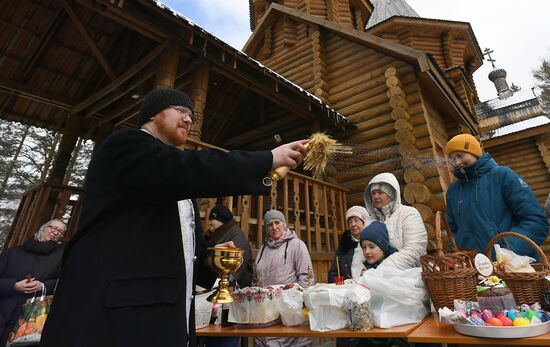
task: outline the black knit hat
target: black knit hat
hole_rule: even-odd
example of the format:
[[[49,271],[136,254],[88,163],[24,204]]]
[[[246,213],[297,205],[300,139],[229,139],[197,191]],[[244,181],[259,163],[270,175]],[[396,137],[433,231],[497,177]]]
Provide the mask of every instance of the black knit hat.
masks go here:
[[[233,220],[233,215],[231,211],[224,205],[220,204],[218,204],[211,210],[208,219],[211,220],[217,220],[225,224],[226,223],[232,220]]]
[[[156,114],[171,106],[182,106],[187,107],[193,112],[193,103],[187,94],[175,89],[163,88],[165,89],[157,89],[150,92],[146,95],[139,110],[138,123],[140,127],[151,120]]]
[[[368,240],[374,243],[382,250],[385,255],[391,254],[390,248],[389,239],[387,228],[385,224],[377,221],[373,221],[366,227],[362,231],[360,235],[360,242]]]

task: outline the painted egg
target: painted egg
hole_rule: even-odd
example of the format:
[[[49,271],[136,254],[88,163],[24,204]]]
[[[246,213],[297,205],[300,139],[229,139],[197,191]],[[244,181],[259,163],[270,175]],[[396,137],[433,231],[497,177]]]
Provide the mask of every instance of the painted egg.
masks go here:
[[[488,318],[492,318],[493,316],[492,312],[489,310],[484,310],[481,315],[481,317],[485,322]]]
[[[530,324],[529,320],[526,319],[521,317],[517,317],[513,322],[513,325],[516,326],[526,326],[530,325]]]
[[[527,310],[526,318],[529,318],[527,319],[532,320],[532,318],[537,316],[537,312],[533,311],[534,310],[529,310],[528,312]]]
[[[501,320],[503,326],[513,326],[513,321],[509,318],[505,316],[503,316],[497,319]]]
[[[537,302],[535,303],[531,306],[532,310],[538,311],[542,309],[541,305]]]
[[[520,316],[524,318],[528,317],[527,316],[527,312],[522,311],[522,312],[519,313]]]
[[[483,320],[479,317],[475,316],[477,317],[470,317],[470,321],[475,325],[480,326],[484,326],[485,324]]]
[[[520,310],[523,312],[526,312],[530,310],[531,309],[529,305],[527,304],[523,304],[520,306]]]
[[[513,321],[517,318],[517,317],[514,311],[512,310],[510,310],[506,312],[506,316]]]
[[[540,324],[543,322],[536,316],[535,316],[533,317],[532,317],[531,321],[531,325]]]
[[[491,317],[486,320],[485,321],[486,325],[493,326],[503,326],[503,322],[497,318],[495,317]]]
[[[504,313],[505,312],[500,312],[496,314],[496,318],[500,318],[499,319],[502,317],[506,317]]]
[[[541,313],[540,311],[541,316],[540,318],[542,322],[545,322],[550,321],[550,315],[546,312],[542,311]]]

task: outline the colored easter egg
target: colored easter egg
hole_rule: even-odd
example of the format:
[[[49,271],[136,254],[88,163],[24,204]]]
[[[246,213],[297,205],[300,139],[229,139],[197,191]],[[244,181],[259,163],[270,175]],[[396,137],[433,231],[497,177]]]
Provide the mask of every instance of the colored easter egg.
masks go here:
[[[532,320],[532,318],[537,316],[537,312],[536,312],[532,310],[528,310],[526,315],[529,320]]]
[[[541,315],[540,319],[541,319],[542,322],[546,322],[550,320],[550,315],[546,312],[543,311],[539,312]]]
[[[530,306],[526,304],[522,304],[520,307],[520,309],[522,312],[526,312],[530,310]]]
[[[514,311],[512,310],[510,310],[506,312],[507,317],[511,319],[513,322],[517,317]]]
[[[475,310],[470,310],[470,316],[473,317],[480,317],[481,315],[481,311]]]
[[[486,320],[485,321],[486,325],[493,326],[503,326],[503,322],[497,318],[495,317],[491,317]]]
[[[531,306],[532,310],[538,311],[542,309],[541,305],[537,302],[532,305]]]
[[[527,316],[527,312],[521,311],[519,314],[521,317],[526,318]]]
[[[530,325],[530,321],[524,318],[520,317],[518,317],[513,321],[513,325],[516,326],[526,326]]]
[[[532,317],[531,321],[531,325],[540,324],[543,322],[536,316],[535,316],[533,317]]]
[[[480,326],[484,326],[485,324],[483,320],[480,317],[476,316],[474,317],[470,317],[470,321],[475,325]]]
[[[509,318],[505,316],[503,316],[497,319],[501,320],[503,326],[513,326],[513,321]]]
[[[505,312],[498,312],[495,317],[500,319],[502,317],[506,317],[504,313]]]
[[[489,318],[493,317],[493,315],[491,311],[489,310],[484,310],[481,315],[481,318],[485,321]]]

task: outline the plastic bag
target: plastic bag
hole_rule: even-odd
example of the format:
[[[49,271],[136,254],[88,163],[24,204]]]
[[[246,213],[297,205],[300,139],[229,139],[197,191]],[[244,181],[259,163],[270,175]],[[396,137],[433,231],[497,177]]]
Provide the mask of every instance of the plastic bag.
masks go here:
[[[370,308],[370,292],[368,288],[359,284],[355,283],[347,290],[344,300],[344,306],[350,317],[350,329],[354,331],[365,331],[371,329],[373,326],[373,319],[372,312]]]
[[[421,268],[414,268],[402,270],[387,267],[382,268],[369,269],[358,280],[369,287],[371,291],[371,298],[370,305],[373,316],[374,325],[381,328],[386,328],[419,322],[429,313],[429,297],[424,283],[421,277]]]
[[[49,312],[51,303],[53,299],[53,295],[45,296],[45,290],[43,289],[41,296],[37,297],[28,298],[24,305],[21,313],[9,336],[7,346],[13,347],[18,346],[22,346],[35,344],[36,345],[40,342],[42,330],[46,319]]]
[[[498,262],[504,264],[505,271],[512,272],[535,272],[535,269],[529,264],[536,261],[535,259],[528,256],[521,256],[508,249],[502,248],[497,244],[494,245],[496,260]]]
[[[303,313],[303,289],[297,285],[292,288],[284,290],[282,295],[277,302],[277,306],[279,310],[281,316],[282,324],[286,326],[293,326],[303,324],[306,320],[306,319]]]
[[[310,330],[315,331],[326,331],[337,330],[349,327],[350,323],[350,318],[344,307],[344,299],[347,291],[352,284],[337,285],[333,284],[317,284],[304,290],[303,297],[304,302],[309,309],[308,315],[310,326]]]

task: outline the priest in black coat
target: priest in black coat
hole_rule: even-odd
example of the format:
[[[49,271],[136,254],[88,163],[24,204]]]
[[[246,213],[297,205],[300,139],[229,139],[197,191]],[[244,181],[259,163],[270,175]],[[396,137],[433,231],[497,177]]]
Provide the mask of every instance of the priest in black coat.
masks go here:
[[[88,169],[85,185],[86,190],[78,231],[69,244],[64,256],[60,281],[42,337],[41,346],[47,347],[150,346],[176,347],[195,346],[194,308],[192,290],[195,283],[200,281],[201,268],[205,266],[200,218],[194,198],[250,194],[268,194],[271,188],[263,184],[265,176],[274,168],[284,165],[296,168],[305,154],[304,140],[283,145],[270,151],[232,151],[227,153],[217,150],[181,150],[175,147],[185,143],[193,121],[192,104],[187,95],[174,89],[159,89],[149,93],[144,99],[139,114],[140,129],[125,129],[112,134],[94,155]]]

